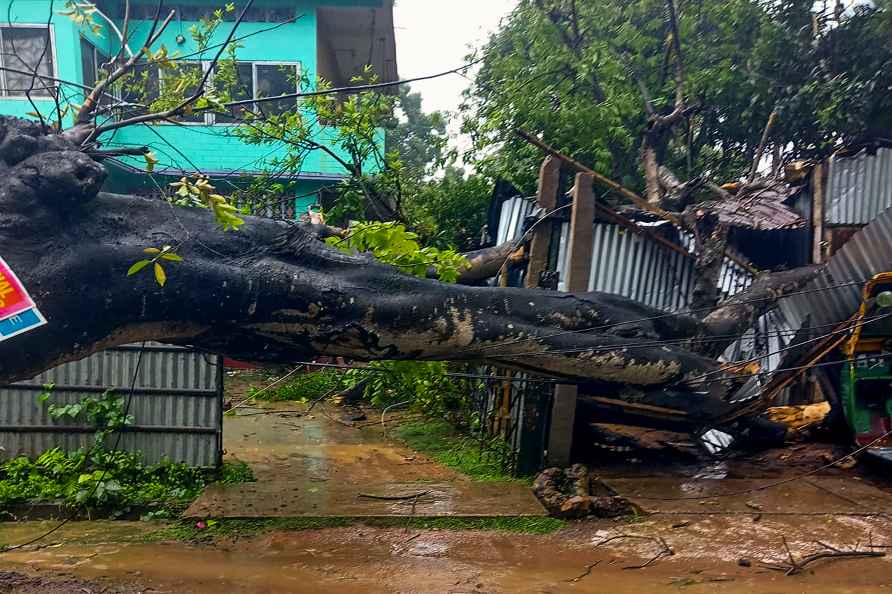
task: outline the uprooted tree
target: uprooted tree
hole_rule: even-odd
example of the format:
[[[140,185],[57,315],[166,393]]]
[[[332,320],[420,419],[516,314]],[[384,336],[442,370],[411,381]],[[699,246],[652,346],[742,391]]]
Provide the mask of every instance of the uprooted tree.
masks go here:
[[[563,294],[540,290],[462,286],[413,277],[365,256],[343,254],[320,241],[317,227],[247,216],[239,231],[224,233],[205,210],[178,208],[159,200],[101,193],[105,169],[64,136],[45,133],[37,123],[8,118],[0,121],[0,155],[5,183],[0,191],[0,240],[3,256],[29,290],[49,324],[0,344],[0,383],[24,379],[53,366],[116,345],[152,340],[188,345],[249,360],[285,363],[319,355],[339,355],[361,360],[392,359],[487,361],[597,386],[599,392],[642,402],[676,400],[679,407],[709,417],[729,410],[721,400],[731,385],[715,360],[696,353],[697,341],[744,329],[770,302],[765,300],[727,305],[733,321],[718,311],[704,321],[687,315],[667,314],[621,297],[601,293]],[[145,249],[173,242],[182,262],[168,262],[167,282],[162,288],[151,275],[127,275],[128,268],[145,257]],[[809,273],[782,273],[769,291],[772,295],[799,286]]]
[[[227,109],[226,89],[208,87],[208,75],[184,70],[191,93],[156,101],[154,110],[100,124],[104,93],[117,81],[127,79],[167,22],[158,15],[143,48],[129,58],[120,54],[80,108],[70,128],[10,118],[0,119],[0,160],[5,182],[0,190],[0,253],[27,287],[48,324],[0,343],[0,383],[26,379],[50,367],[117,345],[151,340],[186,345],[247,360],[287,363],[325,354],[362,360],[461,360],[488,362],[579,383],[582,391],[645,405],[680,409],[703,423],[726,416],[734,408],[724,400],[738,381],[714,358],[782,295],[796,289],[816,273],[809,268],[769,275],[704,318],[667,313],[621,297],[600,293],[569,294],[535,290],[467,286],[414,277],[365,255],[348,255],[323,243],[324,236],[342,232],[321,226],[234,215],[223,197],[207,193],[204,181],[182,182],[188,196],[193,192],[218,216],[212,218],[205,209],[183,208],[162,200],[100,192],[106,171],[100,161],[121,151],[102,149],[102,133],[125,126],[174,119],[194,109]],[[300,118],[287,115],[277,119],[250,119],[249,125],[276,137],[278,125],[286,142]],[[389,200],[357,174],[358,188],[378,210],[399,210],[399,201]],[[510,246],[500,246],[491,252],[475,255],[476,270],[490,270],[511,253]],[[176,62],[160,51],[148,57],[176,72]],[[222,55],[233,37],[229,34],[208,71],[227,64]],[[131,274],[164,262],[161,274]]]

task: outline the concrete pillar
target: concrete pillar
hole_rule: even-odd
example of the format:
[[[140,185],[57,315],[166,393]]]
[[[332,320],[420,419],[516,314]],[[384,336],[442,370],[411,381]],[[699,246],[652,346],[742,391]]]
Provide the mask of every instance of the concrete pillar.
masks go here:
[[[593,230],[595,207],[593,188],[593,175],[585,173],[576,174],[572,195],[573,202],[568,242],[568,261],[566,281],[567,291],[572,292],[587,291],[593,256]],[[555,387],[548,444],[548,464],[554,466],[565,466],[569,464],[571,451],[577,399],[577,389],[575,385],[559,385]]]
[[[537,288],[541,273],[547,270],[549,250],[554,226],[546,220],[540,224],[533,230],[525,282],[525,288]],[[537,205],[547,213],[555,209],[557,202],[557,196],[559,188],[561,163],[556,157],[548,156],[544,160],[540,169]]]

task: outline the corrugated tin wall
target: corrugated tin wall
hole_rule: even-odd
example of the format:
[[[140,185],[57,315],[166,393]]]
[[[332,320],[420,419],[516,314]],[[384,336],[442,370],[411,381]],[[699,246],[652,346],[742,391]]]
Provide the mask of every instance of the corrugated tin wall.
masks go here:
[[[526,216],[530,214],[534,209],[533,198],[515,197],[502,202],[496,245],[500,245],[508,241],[519,238],[523,230],[523,222]]]
[[[597,222],[594,226],[594,243],[592,265],[589,280],[589,290],[618,294],[658,308],[673,311],[684,309],[688,305],[693,286],[693,261],[679,253],[673,252],[654,242],[617,225]]]
[[[152,343],[144,348],[129,410],[136,423],[121,435],[120,449],[142,452],[146,463],[156,463],[165,458],[195,466],[217,466],[222,459],[222,361],[219,357],[172,346]],[[98,396],[111,387],[117,395],[127,397],[142,346],[126,346],[97,353],[82,360],[65,364],[47,371],[28,381],[0,387],[0,456],[7,458],[22,455],[34,457],[55,447],[71,450],[91,446],[94,432],[82,423],[56,420],[50,417],[46,407],[36,401],[45,384],[56,384],[49,402],[60,404],[76,403],[87,395]]]
[[[597,222],[594,226],[594,244],[592,266],[588,290],[619,294],[658,308],[673,311],[681,311],[689,306],[694,280],[694,261],[617,225]],[[497,244],[519,239],[523,231],[523,221],[534,209],[531,198],[516,197],[502,202],[497,238]],[[726,258],[723,264],[719,285],[722,295],[728,297],[746,288],[752,280],[752,275]],[[557,268],[560,277],[558,289],[565,290],[564,280],[567,261],[567,239],[569,232],[569,223],[563,223],[558,241]]]
[[[831,158],[829,162],[825,201],[825,222],[830,225],[864,225],[869,223],[887,208],[892,207],[892,148],[879,148],[873,156],[864,151],[853,157]]]

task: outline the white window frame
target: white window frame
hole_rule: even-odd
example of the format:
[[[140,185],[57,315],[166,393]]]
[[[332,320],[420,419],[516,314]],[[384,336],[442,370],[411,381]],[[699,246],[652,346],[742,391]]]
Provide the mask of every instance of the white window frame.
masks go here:
[[[296,70],[295,87],[294,93],[299,92],[300,80],[301,74],[303,70],[301,61],[257,60],[236,60],[236,64],[240,63],[250,63],[252,66],[252,101],[258,99],[256,94],[258,85],[257,72],[256,65],[267,66],[294,66]],[[219,126],[235,126],[240,125],[236,122],[216,122],[215,114],[209,112],[206,116],[206,121],[210,120],[208,125]],[[210,79],[213,80],[213,72]]]
[[[257,83],[257,65],[265,66],[294,66],[296,70],[295,88],[295,92],[299,92],[300,78],[302,71],[302,62],[298,61],[256,60],[236,60],[236,63],[250,63],[252,66],[252,100],[259,99],[256,95]],[[230,127],[239,125],[239,122],[217,122],[215,113],[208,111],[203,114],[204,116],[203,121],[184,121],[180,120],[175,124],[168,122],[158,122],[163,125],[192,126],[221,126]],[[187,62],[201,63],[202,73],[207,72],[210,67],[212,62],[208,60],[187,60]],[[159,69],[159,91],[163,81],[163,70]],[[206,84],[213,84],[214,74],[212,71]]]
[[[50,42],[50,54],[52,62],[52,66],[50,76],[57,80],[58,76],[58,61],[56,53],[57,46],[56,41],[55,32],[53,24],[47,25],[47,23],[14,23],[4,22],[0,28],[0,48],[2,48],[2,28],[31,28],[48,30]],[[0,70],[0,100],[29,100],[26,95],[12,95],[8,94],[6,72],[5,70]],[[55,97],[51,94],[38,94],[37,91],[43,92],[45,89],[41,86],[35,86],[35,91],[31,95],[32,99],[53,101]],[[6,66],[3,62],[4,57],[0,54],[0,65]],[[54,86],[58,83],[54,79],[52,82]]]

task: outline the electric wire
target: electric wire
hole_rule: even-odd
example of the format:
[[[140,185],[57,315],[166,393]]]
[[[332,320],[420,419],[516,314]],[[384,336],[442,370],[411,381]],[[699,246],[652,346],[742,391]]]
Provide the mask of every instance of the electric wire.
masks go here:
[[[617,327],[696,313],[714,311],[717,307],[704,307],[683,311],[669,312],[641,318],[571,330],[567,330],[540,336],[521,338],[490,345],[483,345],[481,349],[496,348],[526,342],[534,342],[553,337],[606,330]],[[744,305],[765,302],[775,302],[781,299],[807,294],[816,293],[839,288],[864,284],[868,279],[847,281],[824,287],[795,291],[779,296],[737,301],[726,305]],[[570,294],[556,294],[557,297]],[[622,296],[612,295],[616,297]]]
[[[540,356],[554,354],[567,354],[589,352],[607,352],[619,349],[643,347],[657,347],[684,344],[708,344],[716,342],[723,342],[730,338],[738,338],[742,336],[740,333],[712,335],[707,337],[686,337],[670,339],[655,339],[649,342],[645,339],[641,339],[641,342],[630,342],[599,346],[588,346],[549,350],[534,352],[521,352],[510,354],[487,354],[486,358],[516,357],[520,355],[527,356]],[[768,333],[772,336],[783,336],[794,337],[801,331],[791,329],[789,330],[772,330]],[[837,328],[839,323],[825,324],[807,327],[809,331],[826,327]],[[871,320],[880,319],[884,316],[867,316],[863,320]],[[760,358],[767,357],[774,353],[760,354]],[[798,346],[804,343],[796,343],[792,346]]]

